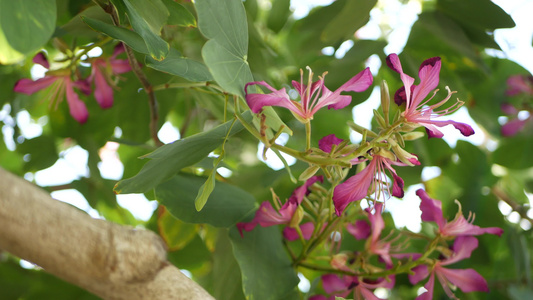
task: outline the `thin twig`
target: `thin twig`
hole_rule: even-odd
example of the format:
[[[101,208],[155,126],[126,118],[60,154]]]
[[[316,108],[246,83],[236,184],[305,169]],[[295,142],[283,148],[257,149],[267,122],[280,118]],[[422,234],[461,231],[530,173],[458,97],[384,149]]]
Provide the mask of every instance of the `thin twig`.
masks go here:
[[[161,146],[165,144],[158,138],[157,134],[158,118],[159,120],[158,111],[158,107],[156,97],[151,85],[138,62],[132,49],[124,43],[122,43],[124,47],[128,60],[133,72],[140,82],[148,96],[150,112],[150,130],[151,136],[157,146]],[[120,26],[117,13],[114,7],[111,11],[111,15],[115,26]]]

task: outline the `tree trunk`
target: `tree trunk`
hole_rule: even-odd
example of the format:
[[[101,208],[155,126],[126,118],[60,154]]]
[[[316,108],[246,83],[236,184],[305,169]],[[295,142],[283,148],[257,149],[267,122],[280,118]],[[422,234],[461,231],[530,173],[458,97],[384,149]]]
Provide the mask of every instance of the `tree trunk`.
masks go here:
[[[213,299],[204,289],[183,274],[166,260],[166,246],[159,236],[150,231],[123,226],[102,220],[94,219],[71,205],[52,199],[48,193],[23,179],[11,174],[0,168],[0,248],[15,255],[38,265],[51,274],[77,285],[105,299]]]

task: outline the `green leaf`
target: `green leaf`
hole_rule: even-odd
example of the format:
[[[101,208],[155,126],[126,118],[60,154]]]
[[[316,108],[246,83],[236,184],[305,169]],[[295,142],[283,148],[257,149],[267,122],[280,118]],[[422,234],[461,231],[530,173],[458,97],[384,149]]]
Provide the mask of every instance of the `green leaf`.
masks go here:
[[[246,14],[241,0],[228,0],[224,1],[214,0],[197,0],[195,3],[198,15],[199,29],[207,38],[216,40],[220,46],[224,48],[229,52],[241,58],[245,58],[248,50],[248,38]]]
[[[202,49],[202,56],[206,64],[215,80],[222,88],[231,93],[243,97],[245,96],[244,91],[245,84],[254,80],[248,64],[242,56],[237,56],[226,48],[222,47],[216,40],[209,40]]]
[[[238,0],[219,1],[215,0],[200,0],[195,3],[197,9],[199,20],[199,29],[206,37],[210,39],[204,46],[202,50],[202,56],[207,66],[210,70],[215,80],[219,85],[230,93],[244,97],[244,87],[246,83],[253,81],[253,78],[247,62],[246,63],[248,48],[248,35],[246,15],[242,2]]]
[[[148,54],[150,53],[144,41],[140,35],[133,31],[128,30],[124,28],[111,25],[96,19],[90,18],[91,17],[81,16],[82,20],[95,30],[103,33],[115,39],[121,40],[134,50],[141,53]]]
[[[227,230],[219,230],[217,238],[215,250],[212,256],[213,265],[211,277],[213,288],[212,295],[218,300],[244,300],[245,298],[243,292],[241,274],[239,267],[233,253]]]
[[[177,173],[183,168],[196,163],[200,161],[224,142],[225,137],[233,135],[243,129],[242,123],[238,122],[231,126],[234,121],[229,121],[211,130],[194,135],[163,146],[143,157],[151,159],[142,169],[138,174],[131,178],[118,182],[114,189],[116,193],[142,193],[146,192]],[[243,116],[247,121],[251,119],[251,114],[247,111]]]
[[[377,2],[377,0],[351,0],[346,3],[341,11],[327,26],[321,33],[320,38],[326,43],[336,43],[352,37],[355,31],[360,28],[368,22],[370,17],[370,12]]]
[[[267,27],[273,31],[277,33],[282,29],[291,13],[290,6],[290,0],[272,0],[272,6],[269,13],[267,21]]]
[[[164,60],[160,61],[156,60],[149,56],[146,57],[146,65],[160,71],[176,75],[195,82],[213,80],[208,70],[204,64],[187,58],[182,56],[181,53],[173,48],[170,48],[168,55]],[[134,32],[121,27],[114,26],[98,20],[87,17],[82,17],[83,21],[87,23],[90,27],[111,37],[122,41],[134,50],[141,53],[150,54],[149,50],[141,36]]]
[[[172,48],[171,48],[167,57],[163,61],[158,61],[148,56],[145,58],[146,65],[157,70],[182,77],[191,81],[197,82],[213,80],[209,71],[205,65],[199,62],[183,57],[180,52]]]
[[[166,244],[170,251],[174,251],[179,250],[185,247],[196,235],[197,230],[195,225],[183,222],[175,217],[169,213],[167,209],[164,209],[162,213],[160,213],[157,219],[158,229],[159,227],[159,233],[166,243]]]
[[[197,211],[195,205],[195,198],[199,189],[204,182],[205,178],[187,175],[177,175],[169,180],[157,186],[155,190],[156,199],[167,208],[172,215],[185,222],[192,223],[206,223],[216,227],[222,227],[226,228],[234,225],[238,222],[243,220],[257,209],[257,205],[254,197],[238,187],[221,182],[217,182],[207,202],[201,211]]]
[[[56,12],[56,0],[19,0],[15,1],[7,0],[0,0],[0,30],[3,31],[6,41],[14,50],[24,54],[27,54],[40,48],[50,39],[55,29],[57,13]]]
[[[169,44],[159,36],[162,27],[168,18],[169,13],[164,4],[159,0],[124,0],[124,4],[126,5],[128,17],[133,28],[144,40],[151,56],[156,60],[161,60],[165,58],[169,51]]]
[[[506,138],[502,139],[500,145],[493,154],[493,158],[495,163],[499,164],[508,168],[515,169],[524,169],[533,166],[533,155],[531,155],[533,152],[533,141],[530,137],[524,136],[518,136],[511,138]]]
[[[216,174],[216,169],[214,169],[208,177],[204,184],[199,188],[198,193],[195,199],[194,204],[195,202],[195,207],[198,212],[202,210],[205,205],[206,204],[209,197],[213,191],[216,182],[214,174]]]
[[[116,9],[118,18],[119,18],[119,24],[125,24],[126,18],[126,11],[127,9],[123,1],[124,0],[110,0],[110,1]]]
[[[232,242],[234,254],[241,269],[242,275],[243,287],[246,298],[250,300],[274,300],[286,298],[293,293],[299,281],[293,268],[290,260],[283,246],[281,233],[276,226],[270,227],[266,227],[257,226],[254,230],[247,232],[241,237],[237,228],[230,229],[230,238]]]
[[[178,3],[171,0],[163,0],[162,2],[166,7],[170,14],[167,21],[167,25],[175,25],[187,27],[197,27],[196,19],[194,17],[185,7]]]
[[[35,171],[47,168],[51,166],[56,162],[59,157],[57,151],[55,143],[55,136],[42,135],[32,139],[25,140],[22,144],[18,145],[17,150],[20,154],[24,155],[24,159],[27,163],[23,166],[25,171]]]
[[[476,27],[480,29],[489,30],[493,30],[499,28],[510,28],[516,25],[512,18],[500,7],[491,1],[489,0],[471,0],[467,1],[457,0],[438,0],[437,5],[438,9],[454,19],[458,22],[468,24],[468,26]]]

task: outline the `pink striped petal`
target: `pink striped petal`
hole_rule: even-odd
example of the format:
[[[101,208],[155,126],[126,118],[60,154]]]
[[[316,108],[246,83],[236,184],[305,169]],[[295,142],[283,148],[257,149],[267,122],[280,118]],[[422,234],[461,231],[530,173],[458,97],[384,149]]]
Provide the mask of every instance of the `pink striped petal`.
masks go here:
[[[501,127],[501,132],[502,136],[508,137],[513,136],[523,129],[529,118],[528,119],[522,120],[518,119],[514,119],[509,121]]]
[[[70,78],[66,78],[65,81],[66,96],[69,107],[70,113],[75,120],[82,124],[86,122],[88,118],[89,114],[84,102],[80,100],[78,95],[73,89],[73,84]]]
[[[369,224],[364,220],[357,220],[354,224],[350,224],[352,223],[346,225],[346,230],[358,240],[365,239],[369,237],[370,236],[371,228]]]
[[[106,109],[112,107],[113,103],[113,89],[109,85],[106,79],[102,73],[99,67],[93,67],[93,71],[95,87],[94,96],[96,100],[102,109]]]
[[[346,180],[346,181],[335,187],[334,192],[333,200],[335,208],[336,213],[339,217],[345,209],[351,202],[358,201],[366,197],[368,193],[368,190],[374,178],[376,167],[377,159],[373,159],[367,167],[360,172]]]
[[[59,77],[50,76],[46,76],[35,81],[26,78],[18,80],[13,88],[15,92],[23,93],[29,95],[46,88],[56,81]]]
[[[32,62],[33,62],[42,66],[46,68],[47,69],[51,68],[50,67],[49,63],[46,57],[43,52],[40,52],[36,54],[32,60]]]
[[[427,265],[420,265],[418,266],[417,266],[411,270],[414,274],[409,274],[408,276],[410,283],[414,285],[421,281],[422,280],[428,277],[429,273],[429,269],[428,269]]]
[[[461,289],[464,293],[476,291],[489,292],[489,289],[487,283],[483,277],[473,269],[455,269],[437,268],[438,272],[442,274],[448,280],[453,284]]]
[[[304,239],[309,240],[313,233],[315,228],[313,223],[312,222],[308,222],[300,225],[300,229],[304,238]],[[283,231],[283,234],[284,238],[290,241],[298,240],[299,236],[295,228],[289,227],[285,227]]]
[[[322,96],[319,100],[317,104],[313,109],[313,112],[325,106],[331,109],[340,109],[345,107],[350,104],[351,100],[351,96],[341,95],[341,92],[345,92],[349,91],[356,92],[362,92],[372,85],[373,79],[372,75],[368,67],[353,77],[345,83],[334,92],[329,91],[328,89],[324,87]]]
[[[420,84],[416,85],[413,91],[412,97],[412,101],[408,107],[415,108],[425,99],[427,95],[437,87],[439,82],[439,76],[441,65],[440,57],[434,57],[424,61],[421,65],[419,71]]]
[[[475,237],[469,236],[461,236],[456,238],[452,247],[453,255],[450,257],[441,261],[440,265],[444,266],[452,264],[465,259],[470,258],[471,254],[478,246],[478,241]]]
[[[424,287],[427,291],[424,293],[418,296],[415,300],[431,300],[433,299],[434,285],[434,273],[431,273],[430,277],[428,281],[424,286]]]
[[[443,228],[447,221],[443,218],[442,211],[442,204],[440,201],[430,198],[426,192],[422,188],[416,191],[417,196],[420,197],[421,201],[420,208],[422,212],[421,219],[425,222],[432,222],[430,221],[436,222],[439,228]]]
[[[302,115],[299,109],[290,99],[284,87],[280,90],[276,90],[265,82],[261,81],[259,82],[250,82],[245,85],[246,96],[246,100],[252,112],[257,113],[261,111],[264,106],[278,106],[286,108],[297,114]],[[267,88],[273,92],[269,94],[248,94],[247,90],[249,85],[261,85]]]
[[[328,135],[319,140],[318,145],[319,143],[319,149],[327,153],[330,153],[333,145],[339,145],[343,140],[339,138],[336,137],[335,134],[332,134]]]

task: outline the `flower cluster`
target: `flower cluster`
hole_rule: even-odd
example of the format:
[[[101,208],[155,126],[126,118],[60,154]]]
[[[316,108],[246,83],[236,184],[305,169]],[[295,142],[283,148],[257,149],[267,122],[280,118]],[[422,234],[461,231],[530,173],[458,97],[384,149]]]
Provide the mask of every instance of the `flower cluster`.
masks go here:
[[[376,130],[365,129],[353,123],[350,127],[363,135],[361,143],[353,144],[332,134],[323,137],[315,148],[310,145],[311,123],[316,112],[323,107],[342,109],[350,104],[352,97],[341,93],[349,91],[361,92],[369,88],[373,81],[371,73],[366,68],[332,93],[325,85],[325,72],[317,81],[313,81],[313,72],[309,68],[309,76],[304,83],[304,71],[300,72],[300,82],[293,81],[292,85],[300,97],[299,101],[291,99],[285,88],[278,90],[263,81],[249,83],[245,86],[246,100],[253,113],[260,113],[265,106],[279,106],[290,110],[296,119],[306,125],[307,146],[303,152],[273,143],[269,146],[308,163],[309,167],[299,178],[306,183],[296,189],[284,205],[274,194],[274,206],[269,202],[263,202],[250,222],[236,224],[242,237],[246,238],[245,232],[253,230],[257,225],[265,226],[283,225],[283,236],[287,243],[301,243],[299,255],[287,247],[295,266],[324,271],[321,277],[322,291],[310,298],[314,300],[333,299],[337,296],[359,299],[379,299],[372,291],[379,287],[391,289],[395,284],[396,275],[406,272],[411,283],[415,285],[427,278],[426,291],[416,299],[432,299],[436,276],[448,296],[455,299],[451,286],[459,287],[463,292],[488,291],[487,282],[474,269],[449,269],[450,265],[468,258],[479,243],[475,236],[486,233],[501,236],[503,230],[496,227],[482,228],[473,224],[474,218],[472,213],[465,219],[458,201],[459,211],[453,220],[447,221],[443,215],[441,202],[431,198],[422,188],[416,192],[421,201],[422,221],[436,224],[434,235],[412,234],[391,232],[384,236],[385,222],[382,215],[388,197],[404,197],[404,182],[395,168],[421,165],[418,156],[405,150],[405,142],[419,138],[425,134],[415,129],[424,127],[429,138],[443,138],[441,127],[451,125],[466,137],[475,133],[472,127],[467,124],[442,118],[460,108],[464,103],[458,100],[442,109],[454,93],[446,86],[447,94],[442,100],[431,103],[438,91],[441,58],[436,57],[423,61],[418,72],[419,82],[404,72],[398,56],[393,53],[387,57],[387,65],[400,76],[403,85],[394,94],[393,99],[399,110],[392,119],[389,114],[391,100],[386,82],[382,84],[382,112],[374,111],[374,116],[379,126]],[[420,238],[429,242],[423,251],[407,252],[409,241],[414,238]],[[347,249],[352,239],[365,241],[363,249]],[[252,86],[263,86],[271,92],[266,94],[251,92]],[[354,204],[366,200],[366,209]],[[256,137],[263,137],[263,133],[255,132]],[[315,175],[320,169],[324,175]]]
[[[69,67],[61,69],[47,71],[44,77],[34,81],[26,78],[17,81],[13,91],[30,95],[46,88],[51,87],[48,96],[51,106],[54,102],[56,107],[66,97],[71,116],[77,121],[82,124],[87,121],[89,114],[85,104],[76,92],[75,88],[87,96],[92,93],[91,83],[94,83],[94,97],[102,109],[110,108],[113,104],[113,89],[116,85],[114,76],[130,71],[131,68],[127,60],[115,58],[125,50],[120,43],[115,49],[112,57],[99,57],[91,60],[92,69],[91,74],[88,78],[82,79],[74,72]],[[33,62],[41,65],[47,69],[50,69],[50,64],[43,53],[39,53],[33,58]],[[74,76],[78,80],[72,80]]]
[[[511,118],[501,127],[501,134],[506,137],[513,136],[522,130],[526,125],[526,124],[532,120],[531,113],[533,112],[533,108],[531,102],[533,95],[533,76],[517,75],[513,75],[507,81],[508,88],[506,92],[506,96],[521,96],[525,98],[521,105],[517,107],[509,103],[503,103],[501,107],[502,112],[503,112]],[[528,115],[524,118],[519,118],[519,112],[523,110],[528,112]]]

